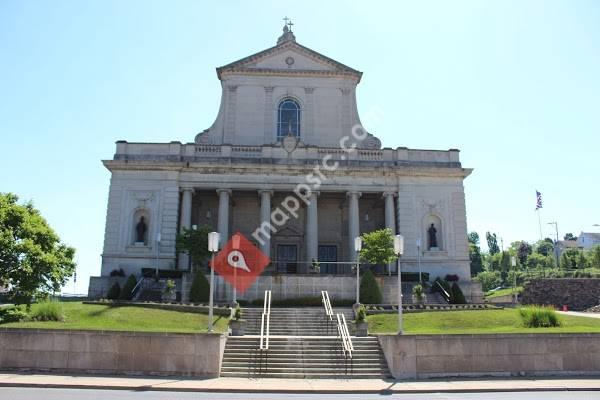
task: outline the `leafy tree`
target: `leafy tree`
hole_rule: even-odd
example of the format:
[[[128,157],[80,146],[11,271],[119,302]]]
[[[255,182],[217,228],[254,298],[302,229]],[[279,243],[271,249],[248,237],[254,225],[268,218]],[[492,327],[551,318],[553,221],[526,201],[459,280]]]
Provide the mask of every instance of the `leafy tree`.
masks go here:
[[[534,249],[535,252],[544,256],[546,256],[551,255],[554,251],[554,245],[551,240],[549,243],[549,241],[545,239],[540,241],[539,241],[535,244]]]
[[[489,253],[492,255],[496,254],[500,252],[500,249],[497,242],[497,236],[495,233],[491,234],[490,232],[486,232],[486,238],[488,246]]]
[[[600,244],[594,246],[589,250],[588,255],[590,267],[596,268],[600,268]]]
[[[121,291],[119,297],[122,300],[132,300],[133,296],[133,290],[137,284],[137,280],[133,274],[131,274],[128,278]]]
[[[192,266],[195,271],[202,263],[207,260],[210,255],[208,248],[208,234],[212,229],[208,226],[204,225],[196,229],[190,229],[184,228],[182,232],[177,235],[176,240],[176,250],[179,252],[185,252],[190,255]]]
[[[564,240],[567,241],[574,241],[578,238],[571,233],[566,233],[564,236]]]
[[[363,242],[362,250],[360,252],[360,259],[366,261],[371,264],[386,265],[398,260],[394,252],[394,240],[391,229],[386,228],[384,229],[376,230],[368,233],[364,233],[361,237]]]
[[[480,240],[479,236],[477,232],[473,231],[468,234],[468,239],[469,243],[479,246],[480,242]]]
[[[501,276],[503,283],[507,283],[507,278],[509,271],[511,268],[511,262],[510,255],[508,251],[504,251],[501,253],[500,266],[500,270]]]
[[[453,304],[465,304],[466,302],[464,295],[458,284],[454,282],[451,287],[450,294],[450,303]]]
[[[115,282],[111,287],[107,293],[106,298],[112,300],[116,300],[120,298],[121,289],[119,283]]]
[[[531,245],[525,241],[521,241],[517,249],[517,255],[519,262],[521,265],[525,265],[528,257],[532,254],[533,250]]]
[[[581,261],[580,255],[582,252],[578,249],[570,248],[563,251],[560,258],[560,267],[564,269],[574,269],[578,268],[578,265]]]
[[[210,285],[205,275],[201,272],[197,272],[195,275],[190,288],[189,296],[190,302],[194,303],[198,303],[207,302],[209,298]]]
[[[545,256],[542,254],[536,252],[531,254],[527,259],[527,264],[526,264],[529,269],[546,269],[554,267],[554,258],[549,255]]]
[[[495,271],[482,271],[474,278],[476,281],[481,283],[483,292],[486,292],[495,288],[499,287],[502,283],[501,277],[499,272]]]
[[[76,266],[74,259],[75,250],[63,244],[58,236],[51,228],[32,203],[18,204],[18,197],[11,193],[0,193],[0,286],[9,287],[9,296],[15,304],[25,303],[29,306],[34,296],[47,294],[59,290],[74,273]]]
[[[473,243],[469,242],[469,248],[470,268],[472,276],[476,275],[483,270],[483,261],[479,246]]]
[[[360,299],[363,303],[368,304],[381,304],[383,300],[382,292],[379,286],[376,281],[375,277],[371,270],[367,270],[362,276],[360,282]]]

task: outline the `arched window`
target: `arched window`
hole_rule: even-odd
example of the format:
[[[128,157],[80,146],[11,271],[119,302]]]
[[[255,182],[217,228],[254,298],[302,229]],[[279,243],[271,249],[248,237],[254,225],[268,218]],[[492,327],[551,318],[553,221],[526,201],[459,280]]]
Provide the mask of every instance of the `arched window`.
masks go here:
[[[288,135],[289,131],[294,137],[300,137],[300,116],[301,110],[299,105],[295,100],[289,99],[285,99],[280,102],[278,109],[277,138],[279,140]]]

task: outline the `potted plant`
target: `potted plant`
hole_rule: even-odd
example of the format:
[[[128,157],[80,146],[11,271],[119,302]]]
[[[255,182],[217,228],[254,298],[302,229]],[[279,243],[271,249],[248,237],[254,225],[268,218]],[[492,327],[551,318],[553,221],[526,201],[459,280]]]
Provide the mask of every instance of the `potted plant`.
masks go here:
[[[412,290],[413,302],[417,304],[423,304],[424,296],[425,298],[424,290],[423,286],[420,284],[418,284],[414,286]]]
[[[320,272],[320,264],[317,260],[313,258],[311,264],[313,274],[314,273],[319,274]]]
[[[229,326],[231,330],[231,336],[244,336],[245,332],[246,320],[242,320],[242,313],[241,309],[238,304],[234,309],[232,318],[229,322]]]
[[[171,279],[167,279],[163,293],[162,300],[165,301],[171,302],[176,300],[176,291],[175,293],[176,286],[175,282]]]
[[[361,337],[366,337],[368,334],[368,323],[366,319],[367,314],[365,306],[361,304],[358,307],[356,311],[356,317],[355,321],[356,329],[356,336]]]

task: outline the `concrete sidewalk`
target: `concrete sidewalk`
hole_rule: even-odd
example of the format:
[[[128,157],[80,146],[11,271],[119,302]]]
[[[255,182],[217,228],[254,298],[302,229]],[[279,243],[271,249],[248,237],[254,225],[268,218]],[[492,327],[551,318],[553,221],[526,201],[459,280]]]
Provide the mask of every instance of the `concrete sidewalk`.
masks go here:
[[[527,378],[466,379],[456,380],[399,381],[370,379],[330,379],[324,380],[224,378],[204,379],[134,377],[50,375],[15,373],[1,373],[0,378],[0,387],[34,387],[57,388],[100,389],[147,391],[225,392],[251,392],[296,393],[311,392],[326,393],[409,393],[462,392],[500,392],[523,391],[600,391],[600,377],[572,378],[543,378],[539,379]]]

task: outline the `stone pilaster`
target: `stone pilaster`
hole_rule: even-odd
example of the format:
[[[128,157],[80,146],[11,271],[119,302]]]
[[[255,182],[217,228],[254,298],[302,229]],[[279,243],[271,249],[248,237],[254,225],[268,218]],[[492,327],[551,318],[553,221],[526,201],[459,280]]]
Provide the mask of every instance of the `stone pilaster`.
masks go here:
[[[259,190],[260,202],[260,223],[270,223],[271,215],[271,198],[274,192],[270,190]],[[260,248],[263,253],[269,257],[271,248],[270,236],[265,238],[263,238],[265,243],[260,244]],[[266,231],[270,233],[269,229]]]
[[[394,192],[384,192],[383,195],[385,203],[385,227],[390,229],[393,235],[397,234],[396,233],[396,225],[394,205],[394,198],[397,194]],[[388,264],[388,272],[390,273],[396,270],[396,263]]]
[[[184,229],[188,229],[191,227],[192,209],[192,204],[193,188],[185,187],[187,188],[181,188],[182,195],[181,200],[180,218],[179,227],[179,231],[183,232]],[[179,269],[188,269],[190,260],[189,255],[185,253],[179,253],[178,265]]]
[[[274,122],[273,115],[276,111],[273,104],[273,93],[274,87],[270,86],[265,86],[264,89],[265,93],[264,128],[264,138],[263,140],[265,144],[269,144],[275,142],[274,135]]]
[[[360,235],[359,216],[359,199],[362,193],[354,191],[346,192],[349,200],[349,205],[348,210],[349,214],[348,218],[349,224],[348,236],[349,244],[349,251],[351,259],[354,261],[356,260],[356,253],[354,245],[354,241],[356,237]]]
[[[227,110],[225,124],[225,128],[224,143],[229,144],[233,144],[235,141],[236,119],[237,99],[237,85],[228,85],[227,88],[227,101],[226,108]]]
[[[219,197],[218,220],[218,231],[220,235],[220,249],[226,244],[229,239],[229,214],[230,200],[231,190],[225,189],[218,189],[217,193]]]
[[[312,192],[309,198],[309,204],[307,205],[306,228],[305,242],[306,244],[306,260],[308,264],[302,265],[302,272],[307,272],[313,260],[318,260],[318,204],[317,202],[318,192]]]

